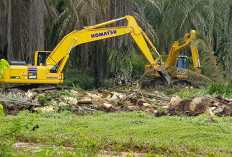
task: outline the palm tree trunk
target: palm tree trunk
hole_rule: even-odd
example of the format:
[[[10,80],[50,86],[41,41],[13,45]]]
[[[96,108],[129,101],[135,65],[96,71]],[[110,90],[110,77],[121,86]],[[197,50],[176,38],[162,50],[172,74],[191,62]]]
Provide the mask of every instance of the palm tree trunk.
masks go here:
[[[0,7],[0,58],[6,58],[5,55],[6,50],[7,36],[7,8],[8,2],[5,0],[0,0],[0,5],[1,5],[3,6],[1,9],[1,6]]]
[[[29,54],[26,55],[27,58],[26,59],[31,61],[34,54],[34,51],[41,50],[45,49],[44,48],[44,10],[45,5],[43,0],[37,1],[39,0],[32,0],[30,4],[29,19],[29,36],[28,34],[29,40],[29,45],[28,43],[29,49]]]
[[[11,22],[11,0],[8,0],[8,9],[7,13],[8,11],[7,18],[7,59],[10,60],[12,59],[12,49],[11,34],[11,25],[12,27]]]

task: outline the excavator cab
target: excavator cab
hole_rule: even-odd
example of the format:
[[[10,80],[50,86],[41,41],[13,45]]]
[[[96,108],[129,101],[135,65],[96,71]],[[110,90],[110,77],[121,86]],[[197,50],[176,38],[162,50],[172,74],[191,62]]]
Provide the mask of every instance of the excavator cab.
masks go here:
[[[34,66],[44,66],[46,65],[46,61],[49,55],[50,55],[52,51],[36,51],[35,53],[35,57]],[[57,71],[58,64],[57,64],[52,68],[50,69],[50,73],[56,73]]]
[[[34,62],[34,66],[44,66],[48,57],[51,53],[51,51],[36,51],[35,54]]]
[[[189,62],[188,57],[186,56],[178,56],[176,66],[177,68],[181,68],[188,69],[189,65],[188,66]]]

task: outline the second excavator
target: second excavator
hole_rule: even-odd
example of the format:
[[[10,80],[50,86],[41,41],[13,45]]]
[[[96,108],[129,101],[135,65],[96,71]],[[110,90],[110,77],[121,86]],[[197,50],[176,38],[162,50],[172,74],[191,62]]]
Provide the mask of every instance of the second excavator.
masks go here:
[[[197,86],[204,85],[204,83],[210,81],[210,79],[205,76],[201,74],[201,66],[199,57],[198,48],[194,43],[196,39],[196,31],[191,29],[190,33],[186,33],[183,37],[176,41],[174,41],[172,45],[168,54],[168,56],[165,62],[165,68],[167,72],[172,79],[172,83],[173,85],[184,86],[192,86],[190,85]],[[150,65],[146,65],[145,70],[146,76],[151,77],[152,77],[152,79],[148,79],[143,81],[142,84],[143,87],[147,87],[152,86],[159,84],[165,84],[165,82],[160,77],[159,73],[158,73],[154,71],[153,70]],[[189,47],[191,52],[193,65],[192,69],[190,69],[189,65],[190,61],[188,56],[184,55],[180,55],[180,50],[185,50]],[[190,51],[185,51],[188,52]]]

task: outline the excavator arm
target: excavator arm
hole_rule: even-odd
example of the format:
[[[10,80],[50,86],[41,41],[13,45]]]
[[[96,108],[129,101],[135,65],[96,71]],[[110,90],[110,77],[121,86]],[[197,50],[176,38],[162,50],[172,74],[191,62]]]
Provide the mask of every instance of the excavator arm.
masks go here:
[[[144,32],[142,30],[137,23],[134,17],[130,16],[126,16],[124,17],[119,19],[113,20],[107,22],[92,26],[87,27],[82,30],[78,31],[74,31],[69,34],[63,38],[60,42],[54,49],[49,56],[46,62],[48,69],[49,70],[55,66],[58,65],[57,69],[57,73],[61,73],[65,65],[70,53],[72,49],[73,48],[81,44],[96,41],[114,37],[123,35],[128,34],[130,34],[142,52],[145,57],[148,61],[153,69],[156,71],[170,84],[170,78],[168,74],[166,72],[164,66],[157,66],[159,61],[162,65],[163,63],[161,57],[161,56],[158,52],[155,47]],[[116,22],[120,20],[125,20],[127,21],[127,25],[128,26],[103,28],[105,26],[116,23]],[[158,57],[154,60],[149,48],[148,43],[154,52],[156,52]]]
[[[196,46],[190,44],[192,43],[192,41],[196,40],[196,32],[195,30],[191,30],[190,33],[185,34],[184,38],[178,40],[173,43],[168,55],[168,57],[165,63],[165,67],[167,68],[168,67],[174,66],[173,65],[177,59],[178,56],[180,51],[191,45],[191,52],[192,54],[193,64],[194,70],[199,72],[200,70],[200,63],[198,49]]]

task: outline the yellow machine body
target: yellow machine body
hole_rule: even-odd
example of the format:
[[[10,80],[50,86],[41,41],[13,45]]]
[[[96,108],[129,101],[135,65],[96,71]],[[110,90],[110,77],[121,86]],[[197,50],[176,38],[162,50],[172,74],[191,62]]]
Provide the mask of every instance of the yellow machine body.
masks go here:
[[[56,84],[63,83],[63,74],[58,75],[57,73],[49,73],[48,68],[47,70],[45,66],[11,66],[10,69],[4,69],[4,79],[1,79],[1,83],[18,83],[29,84],[33,83],[38,84],[44,84],[42,83],[49,84]],[[33,71],[35,69],[37,70],[32,72],[29,70],[32,69],[33,67]]]
[[[125,16],[125,17],[103,23],[96,25],[87,27],[82,30],[76,30],[70,33],[64,37],[52,51],[39,51],[35,52],[34,65],[10,65],[10,69],[4,69],[4,78],[0,79],[0,83],[17,83],[40,84],[58,84],[63,83],[64,78],[62,72],[65,65],[69,57],[71,50],[75,47],[81,44],[96,41],[123,35],[130,34],[140,49],[142,53],[148,61],[150,63],[150,67],[156,71],[158,71],[170,84],[170,78],[165,72],[164,66],[158,66],[157,62],[163,63],[160,55],[150,40],[147,36],[142,30],[137,23],[134,17],[130,16]],[[127,20],[127,26],[115,27],[103,27],[105,26],[113,24],[121,20]],[[150,50],[149,46],[157,53],[158,57],[154,59]]]

